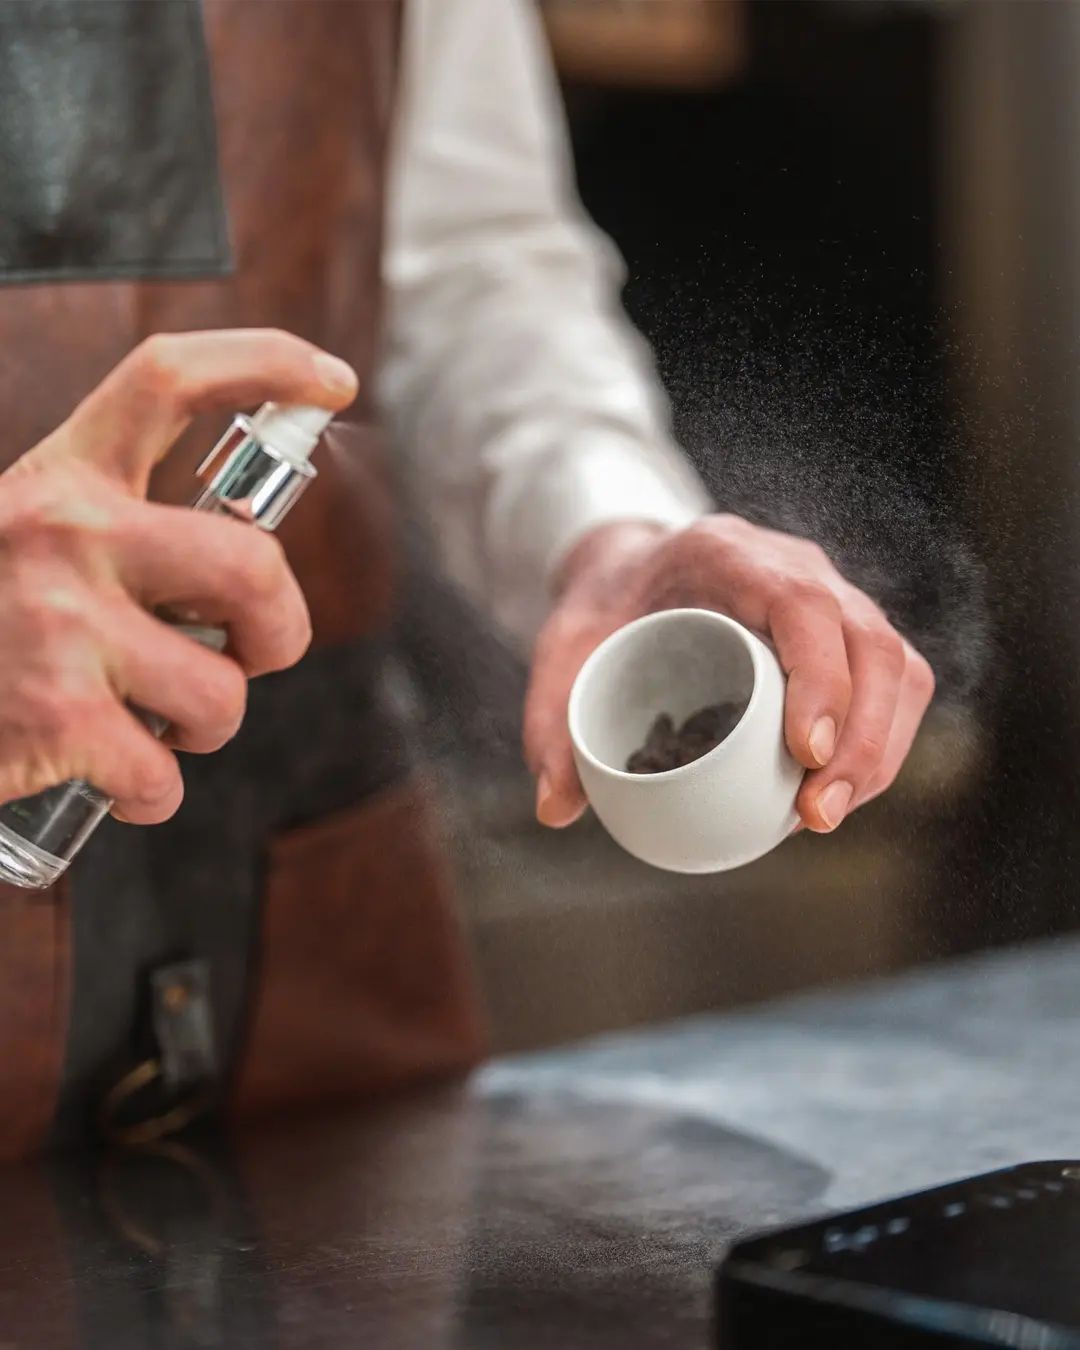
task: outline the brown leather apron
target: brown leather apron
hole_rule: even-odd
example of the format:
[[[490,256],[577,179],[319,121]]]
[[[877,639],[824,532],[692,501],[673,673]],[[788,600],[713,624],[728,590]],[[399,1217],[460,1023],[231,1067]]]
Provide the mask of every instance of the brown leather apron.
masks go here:
[[[224,279],[17,285],[0,289],[0,404],[8,437],[0,451],[8,462],[39,439],[138,341],[152,332],[228,326],[281,326],[346,357],[360,373],[363,393],[348,417],[360,423],[348,465],[323,453],[318,481],[285,524],[281,537],[313,611],[316,647],[298,669],[254,682],[246,724],[236,741],[215,757],[185,759],[187,802],[174,822],[146,831],[105,822],[62,886],[43,896],[3,890],[0,906],[0,1156],[82,1131],[117,1076],[155,1056],[152,977],[163,965],[199,961],[207,971],[218,1070],[211,1099],[245,1112],[368,1095],[463,1069],[482,1053],[481,1022],[443,862],[388,684],[387,633],[394,611],[393,525],[369,388],[378,334],[380,226],[400,16],[397,0],[205,0],[205,23],[213,76],[220,159],[235,267]],[[221,426],[198,425],[161,468],[154,495],[179,502],[190,496],[194,464]]]

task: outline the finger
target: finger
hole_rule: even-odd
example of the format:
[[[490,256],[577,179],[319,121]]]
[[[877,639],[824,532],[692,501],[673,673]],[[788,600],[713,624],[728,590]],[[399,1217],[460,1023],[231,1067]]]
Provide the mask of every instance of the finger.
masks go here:
[[[160,335],[145,340],[80,404],[50,442],[53,449],[85,459],[120,478],[133,488],[143,493],[150,471],[196,414],[210,409],[243,407],[268,400],[316,405],[336,412],[354,399],[358,382],[350,366],[299,338],[281,331],[252,329]]]
[[[305,653],[311,637],[310,619],[303,595],[277,540],[262,530],[239,528],[235,521],[174,507],[138,503],[118,523],[114,534],[118,573],[125,586],[148,610],[166,605],[176,611],[190,613],[193,621],[228,626],[230,652],[249,677],[290,667]]]
[[[89,781],[100,791],[114,800],[113,815],[134,824],[157,824],[171,817],[182,803],[183,784],[176,757],[152,736],[127,709],[114,702],[98,711],[93,735],[84,761],[73,776]]]
[[[768,628],[780,661],[788,677],[785,705],[785,738],[792,755],[807,769],[817,769],[831,762],[851,703],[852,680],[840,606],[834,595],[824,586],[808,585],[787,589],[768,609]]]
[[[169,744],[194,753],[209,753],[218,749],[235,735],[244,715],[248,683],[236,662],[203,646],[129,603],[117,607],[103,625],[103,637],[111,650],[120,654],[110,663],[110,673],[117,693],[137,708],[157,715],[170,726]]]
[[[524,712],[524,739],[525,759],[537,780],[537,819],[547,826],[560,829],[579,819],[587,805],[576,769],[567,720],[569,697],[575,678],[590,653],[608,633],[582,621],[565,605],[557,607],[541,632],[535,648]]]
[[[804,823],[811,829],[825,833],[837,828],[881,768],[897,708],[905,663],[904,642],[877,611],[870,605],[853,616],[849,610],[844,629],[853,689],[849,711],[834,754],[827,767],[809,774],[804,781],[797,804]]]
[[[880,769],[867,785],[855,806],[861,806],[887,790],[894,782],[909,754],[935,690],[935,679],[931,668],[924,658],[905,642],[906,663],[896,713]]]

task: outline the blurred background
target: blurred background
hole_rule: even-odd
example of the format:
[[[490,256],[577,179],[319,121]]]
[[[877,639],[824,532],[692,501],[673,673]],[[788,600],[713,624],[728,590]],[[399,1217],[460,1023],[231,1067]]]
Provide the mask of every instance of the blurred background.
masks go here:
[[[528,1047],[881,971],[1075,927],[1076,678],[1078,549],[1076,333],[1080,316],[1080,4],[1066,0],[545,0],[541,7],[566,95],[583,200],[628,260],[627,307],[656,350],[678,432],[722,506],[816,539],[927,653],[939,674],[939,698],[900,784],[830,838],[800,836],[754,866],[721,877],[675,878],[635,863],[590,819],[557,836],[538,829],[517,743],[523,669],[482,625],[431,579],[418,542],[411,608],[401,636],[403,696],[413,698],[423,751],[436,777],[465,913],[500,1048]]]

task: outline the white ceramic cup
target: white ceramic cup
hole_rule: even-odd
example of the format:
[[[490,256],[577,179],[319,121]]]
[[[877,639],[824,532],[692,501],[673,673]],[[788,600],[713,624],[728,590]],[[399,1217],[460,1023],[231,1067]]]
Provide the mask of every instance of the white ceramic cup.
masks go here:
[[[785,839],[797,822],[795,802],[804,771],[786,749],[783,730],[786,680],[775,655],[767,644],[727,616],[701,609],[674,609],[648,615],[616,631],[592,653],[577,676],[569,701],[569,725],[578,771],[591,806],[614,839],[637,858],[660,868],[684,874],[725,871],[757,859]],[[659,774],[634,774],[624,770],[628,757],[641,746],[657,714],[668,712],[677,726],[697,709],[723,701],[745,704],[741,719],[725,740],[697,761]]]

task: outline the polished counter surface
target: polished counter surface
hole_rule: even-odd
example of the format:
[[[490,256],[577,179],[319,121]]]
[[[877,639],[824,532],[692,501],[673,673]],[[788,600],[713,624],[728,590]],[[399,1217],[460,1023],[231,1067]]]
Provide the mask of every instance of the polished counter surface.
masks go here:
[[[1070,940],[984,957],[854,989],[789,1000],[747,1013],[698,1019],[492,1064],[465,1090],[427,1095],[377,1111],[306,1122],[281,1122],[251,1138],[175,1142],[153,1152],[6,1172],[0,1214],[0,1347],[88,1350],[377,1347],[381,1350],[576,1350],[711,1346],[711,1273],[728,1240],[750,1229],[1032,1158],[1076,1156],[1080,1091],[1080,945]]]

